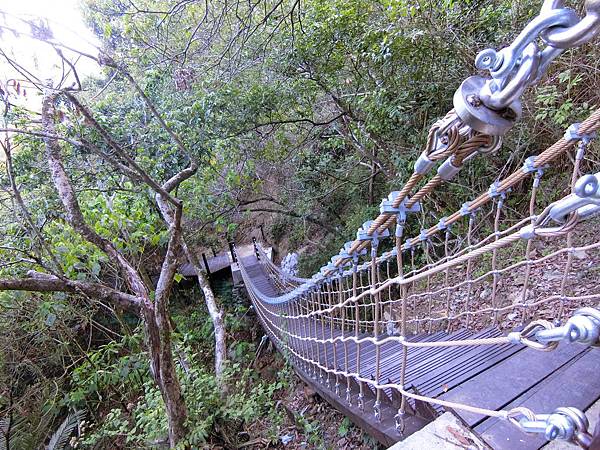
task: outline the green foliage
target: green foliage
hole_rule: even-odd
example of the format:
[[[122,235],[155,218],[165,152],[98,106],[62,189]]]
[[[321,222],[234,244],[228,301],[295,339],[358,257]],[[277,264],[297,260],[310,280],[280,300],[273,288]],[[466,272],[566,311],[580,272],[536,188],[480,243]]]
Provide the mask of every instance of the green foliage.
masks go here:
[[[278,380],[270,384],[259,379],[256,374],[233,363],[224,376],[230,387],[230,395],[222,397],[214,375],[199,367],[194,367],[186,373],[180,373],[182,381],[182,388],[190,414],[188,424],[190,431],[185,442],[180,443],[182,449],[187,445],[200,446],[213,434],[217,423],[241,426],[246,423],[250,423],[260,416],[273,414],[275,409],[274,395],[288,386],[287,375],[283,372]],[[101,424],[82,438],[81,443],[87,445],[93,445],[109,438],[123,438],[126,443],[137,446],[163,440],[167,433],[166,416],[160,394],[153,383],[149,381],[144,384],[142,394],[130,412],[119,409],[113,409],[104,417]]]
[[[348,433],[352,425],[350,421],[346,416],[342,421],[338,429],[338,433],[340,437],[345,437]]]
[[[71,377],[71,390],[63,401],[67,406],[77,408],[86,408],[96,411],[107,401],[126,401],[125,395],[137,387],[141,388],[149,379],[147,355],[141,350],[142,336],[139,332],[129,336],[125,336],[119,341],[111,341],[88,353],[83,363],[73,370]]]

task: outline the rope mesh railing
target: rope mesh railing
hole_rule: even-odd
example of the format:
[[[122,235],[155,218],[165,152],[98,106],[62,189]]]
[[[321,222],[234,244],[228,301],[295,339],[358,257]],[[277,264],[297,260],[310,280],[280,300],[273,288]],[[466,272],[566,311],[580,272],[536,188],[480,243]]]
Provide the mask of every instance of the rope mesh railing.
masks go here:
[[[499,52],[489,49],[479,54],[475,65],[490,72],[491,78],[471,77],[461,85],[454,98],[454,109],[430,128],[426,145],[405,185],[382,201],[378,218],[364,223],[353,239],[309,280],[290,276],[274,265],[260,246],[255,245],[255,258],[240,264],[241,273],[260,320],[274,342],[296,367],[334,392],[345,403],[365,412],[367,397],[375,420],[382,421],[382,404],[395,404],[394,398],[401,398],[393,417],[400,437],[407,417],[417,410],[416,401],[505,419],[526,431],[544,433],[547,439],[562,438],[586,447],[591,439],[584,414],[572,408],[560,408],[549,415],[523,408],[493,409],[444,399],[439,387],[414,392],[416,372],[426,357],[435,361],[441,349],[449,349],[444,358],[452,358],[460,348],[479,346],[504,349],[512,345],[552,352],[560,340],[600,345],[600,294],[596,278],[585,264],[600,262],[600,241],[594,227],[581,225],[600,210],[600,174],[580,176],[585,152],[600,126],[600,108],[584,121],[569,128],[563,137],[545,151],[526,159],[523,166],[453,212],[410,238],[404,236],[409,215],[424,210],[430,195],[456,176],[463,166],[478,155],[493,152],[501,146],[502,136],[520,116],[519,96],[528,85],[540,78],[550,62],[566,49],[589,41],[598,31],[598,3],[586,2],[588,16],[577,25],[571,11],[559,3],[546,0],[539,16],[506,48]],[[571,195],[554,194],[556,201],[538,211],[540,192],[552,198],[553,186],[544,180],[545,169],[568,155],[573,163],[569,183]],[[528,213],[521,215],[506,206],[511,192],[530,179]],[[258,261],[276,294],[261,291],[246,267]],[[379,254],[384,240],[392,238],[393,248]],[[431,178],[426,175],[437,165],[437,172]],[[560,22],[562,16],[569,16],[568,24]]]
[[[532,328],[538,331],[552,329],[552,322],[563,321],[581,307],[599,305],[600,293],[593,290],[597,285],[593,283],[584,291],[569,292],[584,263],[572,256],[585,254],[585,261],[600,261],[600,242],[589,242],[598,238],[588,227],[581,227],[581,219],[575,209],[565,222],[551,227],[551,213],[560,201],[535,214],[536,194],[543,184],[543,169],[579,144],[575,151],[571,185],[574,188],[588,141],[583,139],[563,139],[525,164],[530,165],[497,182],[495,196],[488,191],[465,205],[462,210],[415,237],[404,240],[397,236],[397,246],[392,250],[377,256],[378,243],[370,241],[371,259],[361,264],[357,256],[323,276],[301,283],[301,279],[288,280],[257,245],[257,255],[270,278],[280,280],[282,296],[269,297],[253,286],[252,280],[241,263],[242,275],[262,323],[283,352],[308,373],[339,393],[342,383],[346,386],[346,401],[364,408],[365,389],[371,390],[377,399],[372,407],[375,416],[380,417],[381,402],[390,398],[388,391],[395,391],[404,399],[397,415],[398,429],[402,429],[402,419],[413,400],[509,419],[517,414],[532,415],[530,411],[492,410],[418,394],[408,390],[402,380],[411,367],[410,348],[519,344],[545,350],[551,347],[537,343],[530,333]],[[503,206],[510,189],[528,177],[532,178],[529,215],[502,229]],[[471,337],[472,333],[460,338],[426,342],[412,341],[411,337],[422,333],[451,332],[465,329],[476,332],[491,327],[503,331],[502,335]],[[487,207],[493,214],[493,232],[478,239],[472,232],[478,213]],[[600,127],[600,111],[596,111],[579,127],[589,134]],[[468,221],[467,236],[454,235],[451,226],[461,220]],[[417,257],[438,252],[440,248],[443,254],[439,259],[418,264]],[[400,356],[401,362],[391,374],[382,360]],[[537,241],[544,241],[544,254],[535,257],[534,246]],[[372,352],[370,365],[360,358],[369,348]],[[351,381],[360,385],[355,399],[351,395]],[[547,267],[555,267],[553,276],[546,280]],[[436,243],[431,239],[438,233],[445,235]],[[504,289],[508,280],[512,289]]]

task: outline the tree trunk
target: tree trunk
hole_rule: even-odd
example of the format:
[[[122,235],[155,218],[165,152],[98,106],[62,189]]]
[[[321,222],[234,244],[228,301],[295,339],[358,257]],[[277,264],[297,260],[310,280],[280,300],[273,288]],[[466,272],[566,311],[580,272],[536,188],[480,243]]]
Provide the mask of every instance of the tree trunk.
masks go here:
[[[215,372],[221,388],[225,391],[226,387],[222,381],[222,377],[225,366],[225,362],[227,358],[226,351],[226,335],[223,317],[223,312],[218,306],[213,292],[208,279],[202,270],[197,256],[190,251],[184,240],[182,246],[188,261],[194,267],[197,279],[205,298],[205,302],[214,328],[215,342]]]
[[[179,380],[177,376],[171,346],[171,327],[168,314],[168,300],[171,290],[177,262],[176,251],[180,244],[181,203],[178,208],[170,225],[170,239],[153,302],[150,296],[151,286],[147,286],[139,272],[117,249],[110,241],[97,234],[86,222],[80,208],[76,195],[62,161],[61,147],[57,139],[52,137],[44,137],[46,152],[51,176],[66,212],[67,221],[79,235],[103,251],[119,268],[122,276],[131,292],[138,298],[149,352],[151,372],[162,396],[166,409],[168,421],[170,446],[175,447],[186,435],[187,409],[181,391]],[[54,121],[55,113],[54,104],[56,93],[45,93],[42,105],[42,123],[45,133],[49,136],[56,136]]]
[[[223,312],[218,306],[213,292],[208,279],[203,271],[199,260],[197,256],[188,246],[183,237],[181,239],[181,245],[188,261],[193,267],[199,284],[205,298],[205,302],[214,328],[215,344],[215,373],[220,387],[224,393],[226,388],[222,378],[223,373],[227,356],[226,351],[226,335],[223,317]],[[191,167],[177,174],[167,181],[162,187],[165,192],[170,192],[178,186],[183,181],[193,175],[196,171],[196,166],[192,165]],[[155,198],[163,217],[167,224],[171,225],[175,219],[166,201],[160,194],[156,194]]]

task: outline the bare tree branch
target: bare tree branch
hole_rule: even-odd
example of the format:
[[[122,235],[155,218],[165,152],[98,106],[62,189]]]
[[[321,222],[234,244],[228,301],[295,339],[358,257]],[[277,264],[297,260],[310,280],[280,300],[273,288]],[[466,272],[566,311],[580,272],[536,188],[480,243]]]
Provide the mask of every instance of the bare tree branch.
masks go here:
[[[60,292],[83,293],[92,298],[99,298],[111,302],[138,314],[141,301],[139,297],[121,292],[113,289],[100,283],[92,283],[63,279],[53,276],[40,277],[36,276],[29,276],[29,277],[17,279],[0,279],[0,291],[5,290],[39,292]]]

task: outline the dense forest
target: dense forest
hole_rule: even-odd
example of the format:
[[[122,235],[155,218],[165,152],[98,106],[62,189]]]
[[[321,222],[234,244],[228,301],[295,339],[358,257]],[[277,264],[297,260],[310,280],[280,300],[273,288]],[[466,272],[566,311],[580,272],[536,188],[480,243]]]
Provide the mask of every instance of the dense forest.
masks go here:
[[[539,2],[489,0],[445,1],[367,0],[81,0],[83,16],[101,44],[94,54],[57,40],[53,26],[41,19],[3,16],[0,20],[0,57],[15,75],[1,80],[0,235],[0,449],[127,448],[372,448],[376,443],[305,391],[281,356],[267,345],[248,299],[226,279],[208,276],[199,255],[225,251],[229,243],[246,244],[254,237],[273,247],[278,261],[291,252],[298,254],[300,274],[309,276],[354,235],[361,224],[378,213],[380,200],[408,179],[432,124],[451,109],[454,92],[464,79],[476,72],[473,62],[480,49],[505,47],[539,11]],[[431,196],[438,219],[460,207],[459,193],[485,191],[497,176],[521,166],[526,157],[554,142],[571,123],[579,121],[600,104],[600,50],[595,44],[565,51],[551,66],[542,80],[523,95],[523,115],[494,156],[474,160],[455,182]],[[62,73],[53,79],[1,43],[4,35],[43,43]],[[539,192],[539,204],[570,188],[559,176],[552,192]],[[508,207],[526,210],[527,201],[513,195]],[[184,278],[177,269],[188,263],[196,276]],[[584,165],[598,159],[598,145],[593,144]],[[96,68],[92,74],[78,72],[83,59]],[[561,173],[560,164],[548,173]]]

